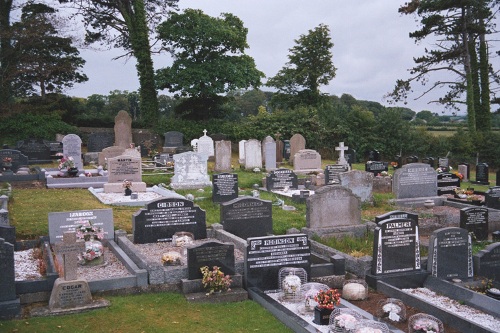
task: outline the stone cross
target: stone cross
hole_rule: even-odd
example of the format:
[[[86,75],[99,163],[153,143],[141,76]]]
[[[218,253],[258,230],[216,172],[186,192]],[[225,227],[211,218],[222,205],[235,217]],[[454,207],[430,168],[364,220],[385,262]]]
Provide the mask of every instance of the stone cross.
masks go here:
[[[345,158],[344,154],[348,149],[348,147],[346,146],[344,146],[344,142],[340,142],[339,145],[339,147],[335,147],[335,150],[340,152],[340,154],[339,158],[338,163],[342,165],[343,164],[348,164],[347,160]]]
[[[207,134],[207,130],[205,129],[203,130],[204,136],[208,136],[205,134]]]
[[[76,233],[71,231],[68,231],[63,233],[63,242],[56,245],[57,252],[63,256],[64,280],[68,281],[77,279],[78,254],[85,250],[85,242],[77,242]]]

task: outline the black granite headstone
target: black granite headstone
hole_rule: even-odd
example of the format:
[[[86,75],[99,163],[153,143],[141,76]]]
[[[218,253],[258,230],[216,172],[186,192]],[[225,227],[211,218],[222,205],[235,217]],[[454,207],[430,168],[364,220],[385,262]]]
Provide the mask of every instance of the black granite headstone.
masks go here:
[[[26,139],[17,143],[17,150],[22,151],[20,152],[28,157],[28,163],[31,164],[44,163],[48,163],[52,162],[51,154],[51,150],[50,146],[46,144],[43,140],[33,139]]]
[[[11,160],[11,165],[10,169],[13,173],[17,172],[20,167],[24,166],[28,166],[28,158],[27,156],[22,154],[19,150],[7,149],[4,149],[0,150],[0,171],[4,169],[4,158],[10,158]]]
[[[346,151],[345,156],[346,161],[347,159],[348,164],[352,166],[352,164],[357,162],[357,157],[356,150],[350,148]]]
[[[146,206],[135,213],[132,218],[134,242],[139,244],[171,241],[174,234],[181,231],[193,233],[195,239],[203,239],[207,237],[206,226],[206,215],[204,210],[197,206],[190,200],[177,198],[164,198],[149,202]]]
[[[460,210],[460,228],[466,229],[469,233],[473,233],[477,240],[488,240],[488,208],[470,207],[472,208],[464,208]]]
[[[272,213],[272,203],[273,202],[250,197],[242,197],[221,204],[220,211],[220,220],[224,230],[244,239],[251,237],[267,236],[273,232]]]
[[[447,280],[456,279],[466,280],[473,277],[472,250],[472,241],[471,237],[466,229],[451,227],[436,229],[430,237],[427,270],[435,277]]]
[[[212,199],[213,202],[226,202],[238,198],[238,174],[220,173],[222,174],[214,174],[212,181],[213,184]]]
[[[445,172],[443,173],[439,173],[437,176],[437,183],[438,189],[437,194],[440,195],[447,194],[451,194],[455,193],[455,189],[460,186],[460,178],[455,174]]]
[[[500,209],[500,186],[496,186],[494,187],[490,187],[485,193],[485,202],[487,207],[490,208],[496,209]]]
[[[421,267],[419,232],[417,223],[413,220],[408,218],[395,218],[381,221],[375,229],[374,236],[372,270],[372,274],[376,275],[396,273],[408,273],[416,271],[420,271]]]
[[[6,243],[15,244],[16,242],[16,231],[15,227],[11,226],[4,225],[0,225],[0,238],[4,239]]]
[[[334,164],[336,165],[327,165],[324,172],[325,176],[325,185],[340,184],[340,179],[339,174],[345,172],[349,170],[348,166],[346,165]]]
[[[476,180],[474,183],[485,185],[489,185],[489,168],[487,164],[485,163],[480,163],[476,165]]]
[[[110,147],[114,145],[114,135],[113,133],[103,132],[95,132],[97,133],[93,133],[89,134],[87,142],[87,151],[90,152],[100,152],[104,149],[108,147]]]
[[[203,278],[200,268],[206,266],[211,270],[213,266],[218,266],[223,273],[231,275],[235,274],[235,267],[234,244],[217,242],[209,242],[199,245],[191,245],[187,247],[187,255],[188,277],[190,280]]]
[[[390,219],[409,219],[415,222],[418,227],[418,222],[419,218],[418,214],[411,213],[403,211],[395,210],[375,217],[375,223],[378,224],[383,221]]]
[[[429,165],[433,168],[435,168],[435,159],[432,157],[426,157],[422,159],[422,163],[428,164]]]
[[[0,279],[0,304],[4,301],[8,301],[16,299],[15,277],[14,262],[14,245],[10,243],[5,242],[4,238],[0,238],[0,272],[1,270]]]
[[[164,147],[175,148],[182,147],[183,145],[183,133],[176,131],[171,131],[164,133],[165,139],[164,143]]]
[[[245,275],[247,287],[256,287],[263,291],[268,290],[275,290],[279,288],[278,281],[278,274],[280,269],[284,267],[293,267],[305,269],[309,276],[310,273],[310,254],[311,256],[310,246],[307,235],[303,234],[288,235],[250,238],[247,241],[247,249],[245,255]]]
[[[494,280],[495,283],[500,283],[500,241],[489,245],[484,249],[478,252],[474,257],[474,271],[476,276],[486,277],[486,278]]]
[[[500,170],[498,170],[496,174],[496,186],[500,186]]]
[[[296,189],[298,188],[298,181],[297,176],[292,170],[283,168],[284,169],[278,169],[270,172],[266,177],[266,187],[268,191],[283,189],[286,187]]]
[[[370,150],[367,155],[367,160],[370,161],[380,161],[380,152],[377,150]]]
[[[287,160],[289,160],[290,159],[291,149],[290,141],[288,140],[283,140],[283,158]]]
[[[387,172],[388,170],[388,162],[376,161],[368,161],[365,165],[365,171],[373,173],[375,175],[379,174],[384,171]]]
[[[394,169],[401,168],[403,165],[403,159],[401,155],[396,155],[395,158],[395,164],[393,164]]]

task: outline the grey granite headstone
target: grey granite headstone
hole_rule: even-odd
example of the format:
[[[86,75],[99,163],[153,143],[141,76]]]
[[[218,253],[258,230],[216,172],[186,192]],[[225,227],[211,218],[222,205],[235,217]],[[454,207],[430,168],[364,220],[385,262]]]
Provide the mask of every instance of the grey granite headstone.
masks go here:
[[[9,149],[1,149],[0,152],[0,173],[3,168],[4,168],[4,164],[3,159],[6,158],[11,158],[11,164],[10,170],[15,173],[17,172],[19,168],[24,166],[28,166],[28,158],[27,156],[22,154],[19,150]]]
[[[388,170],[388,162],[378,161],[367,161],[365,165],[365,171],[373,173],[375,175],[377,175],[381,173],[382,172],[387,172]]]
[[[125,152],[126,148],[116,146],[113,146],[105,148],[99,154],[98,161],[99,165],[104,166],[102,167],[107,167],[107,160],[111,158],[123,155]]]
[[[261,142],[255,139],[251,139],[246,141],[244,150],[245,154],[245,169],[249,169],[251,170],[255,168],[262,168],[262,157]]]
[[[212,185],[208,174],[207,165],[208,155],[192,152],[186,152],[184,153],[173,155],[174,161],[174,175],[171,180],[171,186],[175,189],[198,189]]]
[[[214,171],[218,172],[231,171],[231,141],[219,140],[221,141],[215,141],[215,162]]]
[[[272,213],[272,205],[271,201],[262,200],[257,198],[247,197],[242,197],[221,204],[220,213],[220,220],[224,230],[244,239],[251,237],[266,236],[273,232]]]
[[[396,196],[397,199],[410,198],[437,196],[437,172],[427,164],[421,163],[411,163],[413,164],[408,164],[396,170],[393,177],[393,192]]]
[[[165,139],[164,140],[164,147],[173,148],[178,148],[183,146],[183,133],[176,131],[171,131],[164,133],[164,135]]]
[[[3,238],[0,238],[0,272],[1,270],[0,279],[0,319],[7,319],[12,318],[19,314],[21,310],[20,299],[16,297],[14,254],[14,245],[6,242]]]
[[[468,176],[469,172],[468,171],[468,165],[463,164],[459,164],[458,167],[458,173],[459,173],[463,176],[462,181],[465,182],[469,181]]]
[[[372,192],[373,188],[373,179],[374,177],[372,173],[362,171],[358,170],[353,170],[348,172],[342,173],[339,174],[340,181],[340,185],[350,189],[354,194],[360,198],[362,202],[369,202],[373,201],[373,196]]]
[[[290,150],[289,161],[291,165],[295,162],[293,160],[296,153],[302,150],[306,149],[306,141],[304,137],[300,134],[297,133],[292,136],[289,141],[290,145]]]
[[[275,170],[277,166],[276,161],[276,144],[273,140],[273,142],[267,142],[265,143],[263,148],[264,152],[263,156],[265,160],[265,167],[266,171],[270,171]]]
[[[105,148],[113,146],[115,141],[113,133],[105,132],[95,132],[97,133],[93,133],[89,134],[87,141],[87,152],[100,152]]]
[[[484,249],[478,252],[474,257],[474,271],[477,276],[485,277],[494,281],[498,284],[500,283],[500,241],[489,245]]]
[[[132,220],[134,242],[140,244],[146,243],[167,242],[171,242],[173,235],[177,232],[190,232],[194,235],[195,239],[203,239],[207,237],[206,224],[206,216],[205,211],[191,201],[186,199],[174,198],[164,198],[148,202],[145,207],[134,213]]]
[[[469,233],[473,233],[476,239],[480,241],[488,240],[488,223],[489,225],[488,216],[488,208],[480,207],[470,207],[468,208],[462,208],[460,211],[460,228],[466,229]]]
[[[115,136],[115,145],[126,149],[130,147],[133,142],[132,135],[132,128],[131,130],[132,119],[127,111],[120,110],[115,118],[114,132]]]
[[[294,170],[295,172],[302,171],[302,172],[307,171],[313,172],[316,171],[322,171],[322,167],[321,156],[317,151],[309,149],[305,149],[297,151],[293,157],[294,163],[293,161]]]
[[[140,157],[134,157],[126,155],[123,155],[107,159],[108,178],[108,183],[121,183],[126,180],[133,182],[142,182],[142,162]]]
[[[234,244],[228,243],[216,242],[212,241],[198,245],[190,245],[186,247],[187,253],[188,279],[192,280],[195,279],[202,279],[201,267],[208,266],[211,271],[213,266],[218,266],[223,273],[227,275],[231,275],[235,274],[235,265]]]
[[[78,135],[74,134],[69,134],[64,137],[62,141],[63,145],[63,155],[66,157],[72,157],[76,167],[80,170],[83,170],[82,153],[81,144],[82,146],[82,140]]]
[[[429,249],[427,269],[434,276],[438,278],[447,280],[456,279],[466,280],[473,277],[472,246],[472,240],[467,230],[460,228],[450,227],[435,230],[432,234],[429,241]]]
[[[213,184],[212,201],[220,203],[223,202],[227,202],[238,198],[238,174],[220,173],[222,174],[214,174],[212,182]]]

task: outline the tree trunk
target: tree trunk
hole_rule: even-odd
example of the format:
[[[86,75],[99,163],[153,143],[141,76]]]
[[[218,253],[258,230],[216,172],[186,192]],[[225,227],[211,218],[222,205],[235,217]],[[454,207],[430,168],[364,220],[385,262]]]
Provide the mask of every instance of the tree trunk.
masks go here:
[[[0,0],[0,113],[7,108],[7,104],[10,102],[12,90],[10,80],[8,77],[8,73],[12,65],[12,50],[9,33],[10,29],[10,14],[12,7],[13,0]]]
[[[476,124],[474,102],[474,97],[473,80],[471,70],[471,65],[469,47],[468,37],[467,30],[466,13],[466,9],[462,6],[461,20],[462,18],[462,30],[461,35],[463,48],[462,53],[465,75],[466,73],[466,100],[468,120],[468,127],[470,135],[474,135],[476,131]]]
[[[479,55],[479,68],[481,91],[481,105],[480,116],[478,110],[477,113],[476,127],[483,131],[490,131],[491,129],[490,95],[489,78],[489,68],[488,49],[484,34],[480,34]]]

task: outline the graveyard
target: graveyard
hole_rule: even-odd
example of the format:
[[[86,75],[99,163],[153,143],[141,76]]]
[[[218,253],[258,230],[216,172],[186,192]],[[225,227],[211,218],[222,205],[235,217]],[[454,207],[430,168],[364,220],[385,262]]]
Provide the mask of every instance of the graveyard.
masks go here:
[[[57,327],[67,332],[73,321],[98,323],[108,316],[140,321],[131,305],[137,304],[154,330],[201,331],[203,326],[217,326],[217,331],[316,332],[343,331],[336,321],[348,315],[360,329],[377,329],[381,332],[416,332],[420,322],[429,322],[442,332],[496,332],[500,327],[499,287],[500,215],[497,175],[479,162],[474,168],[460,163],[456,174],[447,158],[419,160],[415,155],[391,165],[372,152],[365,162],[350,162],[352,155],[342,141],[335,146],[337,160],[325,159],[315,150],[307,149],[306,139],[298,133],[284,143],[269,136],[262,141],[251,139],[234,144],[222,135],[215,140],[205,131],[185,146],[182,132],[167,132],[160,153],[150,157],[134,144],[127,115],[120,112],[116,119],[114,138],[106,140],[107,147],[96,147],[95,138],[84,144],[76,134],[64,135],[60,145],[29,141],[14,149],[1,149],[2,162],[2,206],[0,217],[0,242],[3,267],[0,328],[21,333],[35,323],[41,332]],[[229,291],[217,284],[217,293],[205,293],[203,267],[217,266],[232,282]],[[340,299],[334,310],[314,306],[316,295],[330,288],[338,289]],[[138,322],[117,330],[124,331],[143,329]],[[464,312],[450,310],[450,305],[470,307]],[[32,259],[15,255],[30,250]],[[217,314],[223,310],[230,314],[222,321]],[[28,261],[34,261],[32,268],[23,268]],[[448,297],[442,305],[437,298]],[[38,178],[25,178],[34,172]],[[101,196],[116,199],[107,202]],[[58,178],[65,181],[53,186]],[[97,155],[87,149],[100,150]],[[399,309],[396,314],[386,309]]]

